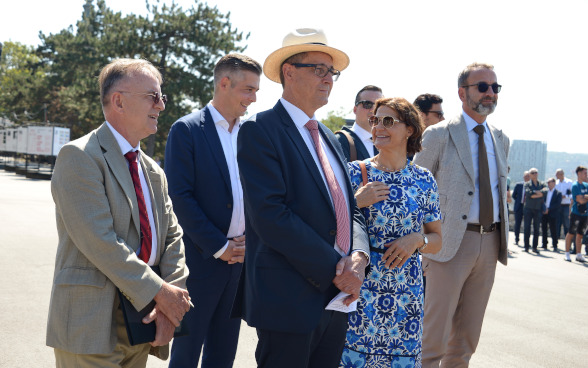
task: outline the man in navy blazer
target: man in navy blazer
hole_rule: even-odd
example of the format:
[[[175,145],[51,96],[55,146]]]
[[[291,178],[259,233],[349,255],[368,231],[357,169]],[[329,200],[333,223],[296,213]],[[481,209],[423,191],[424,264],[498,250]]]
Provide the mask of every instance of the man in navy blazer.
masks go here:
[[[168,137],[165,156],[165,169],[169,182],[169,191],[179,222],[184,230],[187,264],[191,272],[187,282],[187,287],[194,300],[195,307],[186,314],[185,320],[190,331],[188,336],[175,338],[172,348],[170,367],[197,367],[201,351],[204,344],[202,368],[232,367],[236,351],[240,325],[240,318],[230,318],[230,312],[237,287],[245,252],[245,220],[242,191],[236,159],[236,142],[240,127],[239,117],[244,115],[248,106],[256,100],[262,66],[247,56],[230,53],[219,60],[214,69],[214,96],[212,101],[203,109],[179,119],[172,127]]]
[[[348,293],[344,304],[357,300],[368,262],[369,246],[363,218],[355,203],[342,150],[334,134],[321,124],[316,128],[315,111],[327,103],[333,82],[350,61],[346,54],[329,46],[322,30],[299,29],[284,37],[283,47],[270,55],[264,63],[264,74],[270,79],[283,85],[283,95],[274,108],[260,113],[250,121],[243,124],[238,140],[238,160],[243,186],[246,215],[247,253],[234,308],[235,315],[241,316],[249,325],[257,328],[258,340],[256,359],[259,367],[326,368],[339,366],[347,327],[347,313],[325,309],[330,300],[341,291]]]
[[[543,214],[541,223],[542,227],[542,245],[543,249],[547,249],[548,237],[548,225],[552,240],[553,252],[557,251],[557,245],[558,241],[557,232],[557,221],[560,211],[562,199],[562,193],[555,188],[556,182],[554,177],[548,179],[547,183],[548,187],[548,191],[545,197],[545,208]]]
[[[530,175],[528,171],[525,171],[523,176],[524,182],[518,182],[515,186],[512,196],[514,203],[514,210],[515,222],[514,226],[515,242],[518,246],[521,224],[523,219],[524,199],[524,184],[530,180]]]

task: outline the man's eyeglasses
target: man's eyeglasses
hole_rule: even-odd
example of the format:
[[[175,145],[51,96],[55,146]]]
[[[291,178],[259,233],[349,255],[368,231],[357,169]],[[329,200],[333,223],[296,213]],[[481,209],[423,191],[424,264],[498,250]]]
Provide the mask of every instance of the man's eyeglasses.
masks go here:
[[[531,176],[532,175],[538,174],[538,172],[530,172]]]
[[[442,119],[444,115],[444,112],[443,111],[439,111],[431,110],[426,114],[430,113],[434,113],[438,115],[436,116],[440,119]]]
[[[405,123],[391,116],[382,116],[384,117],[371,116],[368,120],[369,125],[373,127],[377,126],[380,122],[382,123],[385,128],[389,128],[393,126],[396,123]]]
[[[330,72],[333,76],[333,81],[337,81],[337,80],[340,75],[340,71],[335,69],[331,67],[328,67],[324,64],[311,64],[295,63],[290,64],[296,67],[296,68],[305,67],[310,67],[314,68],[314,74],[321,78],[325,77]]]
[[[492,87],[493,92],[496,94],[500,92],[502,86],[495,82],[496,83],[491,84],[491,85],[486,82],[479,82],[479,83],[468,85],[463,85],[462,87],[478,86],[477,87],[479,92],[484,93],[488,90],[489,87]]]
[[[167,104],[168,98],[167,100],[167,95],[162,95],[161,96],[159,92],[148,93],[144,93],[125,91],[119,91],[117,92],[123,93],[127,93],[131,94],[149,96],[153,99],[153,103],[157,105],[160,101],[163,101],[164,105]]]
[[[355,106],[359,106],[361,104],[363,108],[367,110],[371,110],[373,107],[375,103],[371,101],[365,100],[361,100],[363,101],[358,101],[355,105]]]

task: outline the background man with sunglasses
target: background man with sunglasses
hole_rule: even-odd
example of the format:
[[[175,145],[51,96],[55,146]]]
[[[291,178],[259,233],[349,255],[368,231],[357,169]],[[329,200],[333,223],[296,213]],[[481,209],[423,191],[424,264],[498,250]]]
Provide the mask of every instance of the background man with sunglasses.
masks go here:
[[[422,119],[425,125],[425,129],[430,126],[434,125],[444,120],[444,113],[442,109],[442,105],[443,99],[439,96],[434,94],[430,94],[422,94],[417,97],[413,103],[417,108]]]
[[[339,131],[335,133],[340,143],[348,162],[359,160],[363,160],[375,156],[377,150],[372,141],[371,127],[369,125],[368,120],[370,116],[373,116],[373,107],[376,100],[383,97],[381,88],[371,85],[362,88],[356,95],[353,111],[356,116],[356,120],[351,128],[344,127]]]
[[[245,252],[245,220],[243,204],[243,195],[236,157],[236,145],[241,123],[240,118],[256,99],[262,69],[259,63],[245,55],[229,54],[219,60],[214,69],[214,95],[212,100],[201,110],[183,117],[174,123],[168,136],[165,158],[165,170],[169,179],[169,190],[179,222],[183,229],[187,263],[191,271],[187,284],[189,293],[196,301],[195,306],[186,316],[186,322],[191,334],[174,339],[169,367],[190,367],[198,365],[202,348],[202,368],[227,368],[232,367],[236,352],[241,320],[237,318],[230,318],[230,312],[237,287]]]
[[[467,367],[479,341],[484,314],[493,284],[497,260],[506,265],[507,255],[508,216],[506,201],[507,158],[509,147],[509,139],[505,134],[487,123],[486,119],[495,109],[500,88],[492,64],[473,63],[465,68],[458,77],[458,94],[462,103],[463,112],[448,122],[443,122],[425,129],[423,140],[423,150],[415,156],[414,162],[431,170],[437,182],[443,219],[442,229],[443,249],[435,255],[424,254],[423,266],[427,274],[423,332],[423,367]]]
[[[340,50],[329,47],[323,30],[305,28],[294,31],[284,38],[283,47],[270,54],[264,64],[264,73],[271,80],[283,85],[283,96],[272,109],[262,112],[243,124],[238,139],[238,160],[243,188],[246,217],[247,251],[233,312],[257,329],[258,339],[256,358],[259,367],[319,367],[324,368],[337,367],[341,358],[347,327],[347,313],[325,309],[330,300],[341,291],[348,293],[345,302],[350,303],[358,298],[368,262],[369,246],[364,220],[355,203],[344,156],[336,137],[329,129],[316,121],[315,111],[326,104],[335,80],[350,62],[348,56]]]
[[[57,228],[59,239],[47,329],[47,345],[55,347],[56,367],[146,367],[148,352],[167,360],[169,341],[189,307],[189,293],[184,289],[188,271],[185,265],[182,231],[175,216],[167,190],[167,181],[163,170],[151,159],[140,151],[140,140],[156,132],[158,115],[165,109],[165,99],[160,90],[162,78],[158,70],[146,60],[118,59],[104,67],[99,76],[101,102],[106,122],[87,135],[65,145],[58,155],[51,183],[52,194],[56,205]],[[155,300],[155,307],[145,321],[156,320],[156,334],[154,342],[131,346],[126,332],[117,287],[139,311]],[[159,266],[159,274],[149,266]]]

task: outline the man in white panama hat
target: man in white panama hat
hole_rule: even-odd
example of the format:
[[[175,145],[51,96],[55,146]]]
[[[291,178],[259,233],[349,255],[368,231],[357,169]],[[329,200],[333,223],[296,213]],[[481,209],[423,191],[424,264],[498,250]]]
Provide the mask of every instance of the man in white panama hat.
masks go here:
[[[256,352],[258,367],[337,367],[341,356],[347,325],[347,313],[324,309],[330,300],[341,291],[349,293],[343,303],[348,304],[357,299],[368,261],[369,244],[363,219],[355,203],[342,150],[334,134],[316,120],[315,111],[327,103],[334,81],[349,64],[349,58],[344,52],[328,46],[324,32],[316,29],[299,29],[284,37],[283,47],[272,53],[264,63],[264,73],[270,80],[283,84],[283,95],[274,108],[260,113],[242,125],[238,140],[237,156],[243,188],[246,217],[247,252],[233,311],[251,326],[256,327],[259,340]]]

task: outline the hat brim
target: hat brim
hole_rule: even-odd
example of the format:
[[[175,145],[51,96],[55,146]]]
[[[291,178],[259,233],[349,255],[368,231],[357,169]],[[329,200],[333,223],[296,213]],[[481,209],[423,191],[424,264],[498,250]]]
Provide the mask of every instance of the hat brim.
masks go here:
[[[333,60],[333,68],[341,71],[348,67],[350,61],[347,54],[337,49],[325,45],[317,44],[299,44],[280,48],[269,55],[264,62],[263,70],[266,77],[275,82],[280,83],[281,65],[285,60],[294,55],[305,52],[322,52],[331,56]]]

